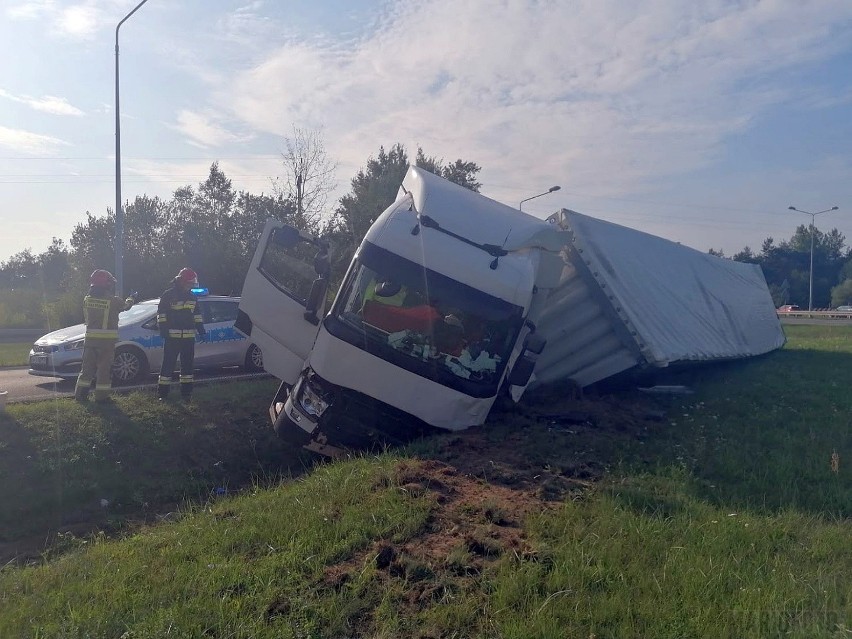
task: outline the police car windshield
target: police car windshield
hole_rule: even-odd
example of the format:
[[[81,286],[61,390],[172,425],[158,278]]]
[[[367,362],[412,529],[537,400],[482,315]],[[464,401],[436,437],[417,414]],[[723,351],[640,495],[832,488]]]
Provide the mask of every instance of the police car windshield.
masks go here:
[[[146,318],[156,314],[157,308],[157,304],[145,303],[137,304],[127,310],[120,313],[118,323],[119,327],[134,324],[144,320]]]

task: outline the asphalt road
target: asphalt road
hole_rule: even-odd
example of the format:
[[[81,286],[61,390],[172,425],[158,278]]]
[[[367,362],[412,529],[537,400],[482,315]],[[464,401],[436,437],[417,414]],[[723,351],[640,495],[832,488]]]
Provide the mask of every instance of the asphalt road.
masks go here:
[[[59,378],[33,376],[28,374],[27,368],[6,368],[0,370],[0,390],[8,391],[7,403],[42,400],[73,395],[75,381],[71,380],[66,381]],[[256,373],[248,374],[236,368],[217,371],[196,371],[196,384],[206,384],[243,379],[265,378],[269,376],[265,373]],[[117,392],[125,392],[147,388],[154,389],[157,381],[157,375],[150,375],[146,384],[131,386],[120,386],[113,388]]]

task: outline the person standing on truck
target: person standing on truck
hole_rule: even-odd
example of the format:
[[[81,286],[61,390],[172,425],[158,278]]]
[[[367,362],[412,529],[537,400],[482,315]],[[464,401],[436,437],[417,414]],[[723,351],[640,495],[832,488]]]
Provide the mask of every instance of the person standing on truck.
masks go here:
[[[198,285],[197,273],[189,268],[183,268],[173,280],[171,287],[164,291],[160,298],[157,317],[159,331],[164,340],[163,358],[158,383],[158,394],[160,401],[164,401],[169,395],[173,372],[178,358],[180,359],[180,386],[181,396],[184,401],[191,401],[194,379],[193,373],[195,340],[197,335],[204,339],[206,334],[196,296],[190,289]]]
[[[116,278],[107,270],[98,269],[91,273],[89,290],[83,301],[84,322],[86,326],[81,371],[78,377],[75,389],[75,399],[80,402],[87,402],[92,381],[95,381],[95,400],[101,403],[109,401],[112,384],[111,374],[115,348],[118,338],[118,317],[120,312],[129,308],[136,302],[135,294],[124,300],[115,295]]]

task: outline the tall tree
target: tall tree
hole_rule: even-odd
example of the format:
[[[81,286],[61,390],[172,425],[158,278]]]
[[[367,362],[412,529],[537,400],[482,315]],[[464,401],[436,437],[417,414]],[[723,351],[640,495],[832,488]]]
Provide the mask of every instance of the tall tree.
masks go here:
[[[447,180],[458,184],[475,192],[479,192],[482,184],[476,179],[481,167],[474,162],[459,160],[445,166],[443,159],[439,159],[435,156],[426,156],[422,148],[418,147],[416,158],[416,166],[423,168],[434,174],[442,177]]]
[[[282,181],[276,184],[274,190],[275,194],[294,203],[295,207],[294,225],[299,228],[308,230],[316,234],[320,232],[323,222],[328,195],[335,187],[334,175],[337,165],[328,158],[320,131],[303,129],[293,126],[293,135],[285,138],[286,151],[282,155],[284,174]]]
[[[180,202],[182,218],[179,224],[171,229],[171,250],[167,252],[167,261],[171,266],[169,278],[174,276],[182,266],[189,266],[199,273],[200,284],[212,290],[222,290],[224,286],[230,287],[230,269],[234,249],[233,244],[234,232],[232,214],[237,195],[231,182],[215,161],[211,165],[207,178],[197,186],[191,203],[184,199]],[[190,191],[185,191],[181,196],[188,196]]]
[[[40,254],[38,258],[45,284],[50,290],[57,291],[65,289],[68,284],[71,269],[69,257],[69,251],[63,240],[54,237],[51,244],[45,252]]]
[[[852,304],[852,279],[847,279],[831,289],[831,303],[833,307]]]
[[[376,158],[369,158],[365,169],[360,169],[351,182],[351,192],[341,198],[335,214],[333,228],[346,242],[352,248],[357,247],[369,228],[377,218],[394,200],[409,164],[407,154],[403,146],[397,142],[388,152],[381,146]]]
[[[215,227],[221,224],[230,214],[236,195],[232,186],[232,182],[219,167],[218,162],[213,162],[210,168],[208,176],[205,181],[199,184],[196,196],[196,222],[203,223],[211,227]]]
[[[409,164],[407,152],[402,144],[397,143],[388,151],[381,147],[376,158],[370,158],[365,169],[361,169],[351,181],[352,192],[341,198],[330,229],[338,257],[335,261],[338,266],[340,262],[347,262],[373,222],[395,199]],[[481,185],[475,178],[481,169],[476,163],[457,160],[451,165],[445,166],[442,160],[425,154],[422,148],[417,148],[416,165],[477,192]]]
[[[813,304],[815,308],[828,307],[832,301],[832,286],[846,279],[843,270],[850,256],[849,250],[845,248],[845,236],[836,229],[824,233],[813,228],[813,236],[809,225],[799,225],[789,240],[776,243],[772,237],[766,238],[762,244],[760,254],[756,255],[747,247],[737,254],[734,259],[760,264],[776,305],[791,303],[806,307],[810,299],[811,285],[811,244],[813,240]]]
[[[744,249],[737,253],[732,256],[732,260],[740,262],[751,263],[758,263],[759,261],[758,256],[753,253],[752,249],[747,245]]]
[[[78,286],[96,267],[114,271],[115,259],[114,241],[115,229],[115,215],[112,209],[108,208],[105,217],[97,217],[86,211],[86,222],[77,223],[74,228],[70,239],[73,255],[71,260],[75,273]]]

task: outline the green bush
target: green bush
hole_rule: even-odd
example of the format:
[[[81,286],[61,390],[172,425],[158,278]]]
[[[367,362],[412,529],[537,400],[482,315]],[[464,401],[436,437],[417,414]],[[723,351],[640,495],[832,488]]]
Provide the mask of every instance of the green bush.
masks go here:
[[[45,314],[51,327],[56,328],[77,324],[83,321],[82,306],[83,293],[75,292],[62,293],[56,300],[44,303]]]
[[[6,289],[0,291],[0,328],[46,328],[49,324],[48,318],[44,311],[43,297],[40,292],[27,289]]]
[[[82,322],[82,304],[83,292],[50,293],[50,299],[43,292],[27,289],[0,289],[0,328],[29,328],[56,329]]]

